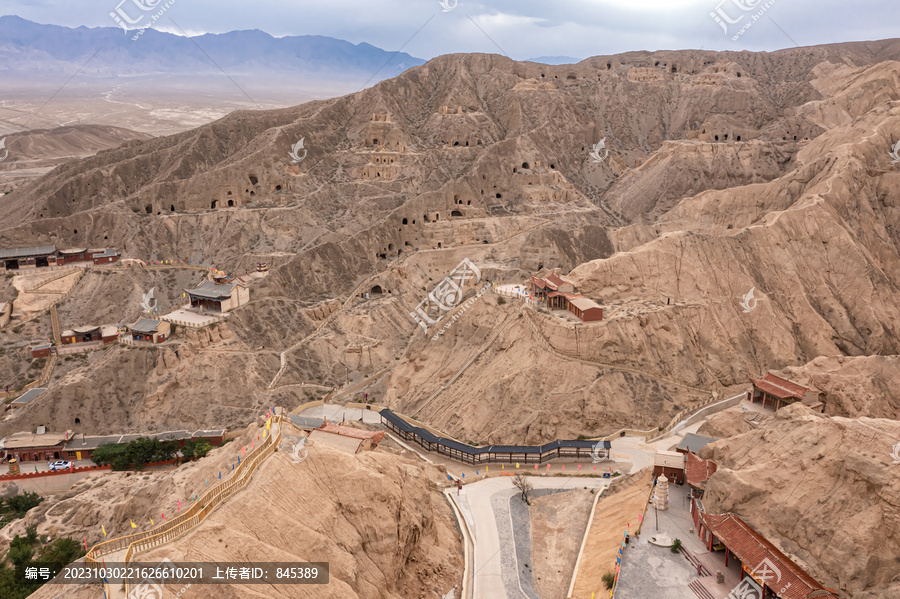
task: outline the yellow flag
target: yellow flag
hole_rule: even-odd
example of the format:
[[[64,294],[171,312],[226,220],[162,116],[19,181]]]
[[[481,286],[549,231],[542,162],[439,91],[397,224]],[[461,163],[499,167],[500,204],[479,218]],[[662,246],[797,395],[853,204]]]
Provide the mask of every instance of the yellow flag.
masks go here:
[[[154,521],[153,521],[152,517],[149,517],[151,524],[152,525],[154,525]]]
[[[489,472],[489,466],[486,466],[485,470],[487,471],[485,472]]]
[[[101,525],[101,527],[104,537],[108,535],[107,534],[103,525]]]
[[[271,420],[267,420],[266,427],[267,430],[270,429],[271,425]]]
[[[518,462],[517,461],[516,465],[517,470],[520,466]]]
[[[137,528],[137,526],[134,522],[130,520],[131,527],[134,529],[135,528]]]
[[[503,464],[501,464],[501,469],[504,470],[505,470],[505,465]]]

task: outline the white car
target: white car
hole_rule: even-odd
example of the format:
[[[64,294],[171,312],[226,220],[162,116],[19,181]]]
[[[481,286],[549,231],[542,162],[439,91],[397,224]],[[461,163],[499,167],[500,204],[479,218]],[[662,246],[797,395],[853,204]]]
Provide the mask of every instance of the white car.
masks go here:
[[[65,470],[72,468],[72,463],[68,461],[62,460],[57,461],[48,463],[50,471]]]

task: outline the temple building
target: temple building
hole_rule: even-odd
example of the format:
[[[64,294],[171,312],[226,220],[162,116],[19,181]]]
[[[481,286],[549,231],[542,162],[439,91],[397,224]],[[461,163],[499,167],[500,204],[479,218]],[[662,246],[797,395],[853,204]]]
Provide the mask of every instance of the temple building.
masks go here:
[[[61,265],[80,262],[92,262],[96,264],[106,264],[118,261],[119,257],[119,252],[113,248],[97,249],[75,248],[58,250],[55,245],[26,248],[0,250],[0,264],[4,265],[7,270],[18,270]]]
[[[782,378],[769,372],[761,379],[750,379],[753,386],[752,391],[748,391],[750,402],[761,403],[764,408],[770,407],[777,411],[781,407],[800,401],[809,408],[824,413],[824,399],[822,394],[805,387]]]
[[[221,313],[225,313],[248,303],[250,298],[249,289],[246,284],[240,281],[233,283],[227,283],[225,277],[218,276],[212,281],[204,281],[198,288],[185,291],[189,298],[191,307]]]
[[[717,464],[711,460],[701,458],[691,451],[686,456],[685,478],[691,489],[691,497],[698,498],[702,498],[708,480],[717,470]]]
[[[551,309],[560,309],[567,310],[584,322],[601,321],[603,317],[603,308],[594,301],[576,292],[574,283],[553,273],[544,277],[531,276],[530,280],[532,294],[536,300],[546,303],[547,307]]]
[[[654,462],[653,475],[654,479],[658,478],[662,476],[672,480],[677,484],[683,484],[685,477],[685,460],[683,455],[677,452],[665,451],[660,450],[656,452]]]
[[[806,599],[812,597],[823,599],[838,599],[838,592],[823,586],[774,545],[734,513],[716,515],[704,513],[702,499],[691,498],[691,512],[697,533],[711,552],[724,551],[726,568],[729,562],[736,559],[741,568],[739,585],[731,594],[742,597],[764,597],[768,599]]]
[[[126,327],[128,333],[134,341],[139,341],[153,343],[164,343],[168,338],[170,333],[171,327],[169,322],[154,319],[144,318],[140,318],[137,322]]]

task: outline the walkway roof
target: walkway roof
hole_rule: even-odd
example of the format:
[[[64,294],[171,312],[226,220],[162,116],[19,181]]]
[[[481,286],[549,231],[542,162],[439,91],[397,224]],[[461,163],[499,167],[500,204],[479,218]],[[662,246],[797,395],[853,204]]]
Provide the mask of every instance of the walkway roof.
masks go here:
[[[780,399],[796,398],[800,401],[809,390],[808,388],[779,377],[771,373],[767,373],[761,380],[751,379],[754,386],[770,395]]]
[[[417,435],[425,441],[442,445],[469,455],[479,455],[485,453],[518,454],[539,454],[557,450],[559,448],[591,448],[598,442],[586,440],[557,440],[541,446],[511,445],[496,445],[481,447],[475,447],[450,439],[438,436],[423,428],[415,426],[388,409],[384,409],[379,413],[383,418],[401,430]],[[609,448],[611,442],[603,441],[603,448]]]

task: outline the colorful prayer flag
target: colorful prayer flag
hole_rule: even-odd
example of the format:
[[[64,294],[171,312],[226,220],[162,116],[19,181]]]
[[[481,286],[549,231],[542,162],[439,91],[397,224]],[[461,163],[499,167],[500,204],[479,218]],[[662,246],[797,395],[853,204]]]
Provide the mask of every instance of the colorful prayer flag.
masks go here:
[[[108,535],[107,534],[103,525],[101,525],[101,529],[103,533],[104,537]]]
[[[166,518],[164,514],[164,513],[161,512],[161,516],[165,521],[166,519]]]
[[[130,520],[130,524],[133,529],[137,528],[137,525],[132,521],[134,520]]]
[[[548,472],[550,469],[550,465],[548,462],[547,467]]]
[[[218,475],[218,477],[221,481],[222,476],[221,478],[221,470]]]
[[[464,478],[465,476],[465,471],[464,473],[463,471],[461,476]]]
[[[518,462],[516,462],[516,468],[518,469],[520,467]]]
[[[476,470],[476,476],[480,475],[479,474],[479,472],[477,468]]]
[[[565,470],[565,464],[562,465],[562,470]]]
[[[582,465],[580,464],[578,464],[578,468],[576,469],[580,470],[582,469]]]
[[[177,511],[180,511],[181,504],[180,500],[177,500]]]
[[[596,465],[593,466],[594,471],[598,470],[597,469]]]
[[[538,470],[538,464],[535,464],[535,468],[533,469]]]
[[[451,475],[448,474],[447,477],[448,481],[452,481],[452,479]]]
[[[84,537],[84,541],[85,551],[88,551],[87,540],[86,542],[86,537]]]
[[[153,517],[149,517],[151,524],[152,525],[154,525],[155,524],[152,518]]]

